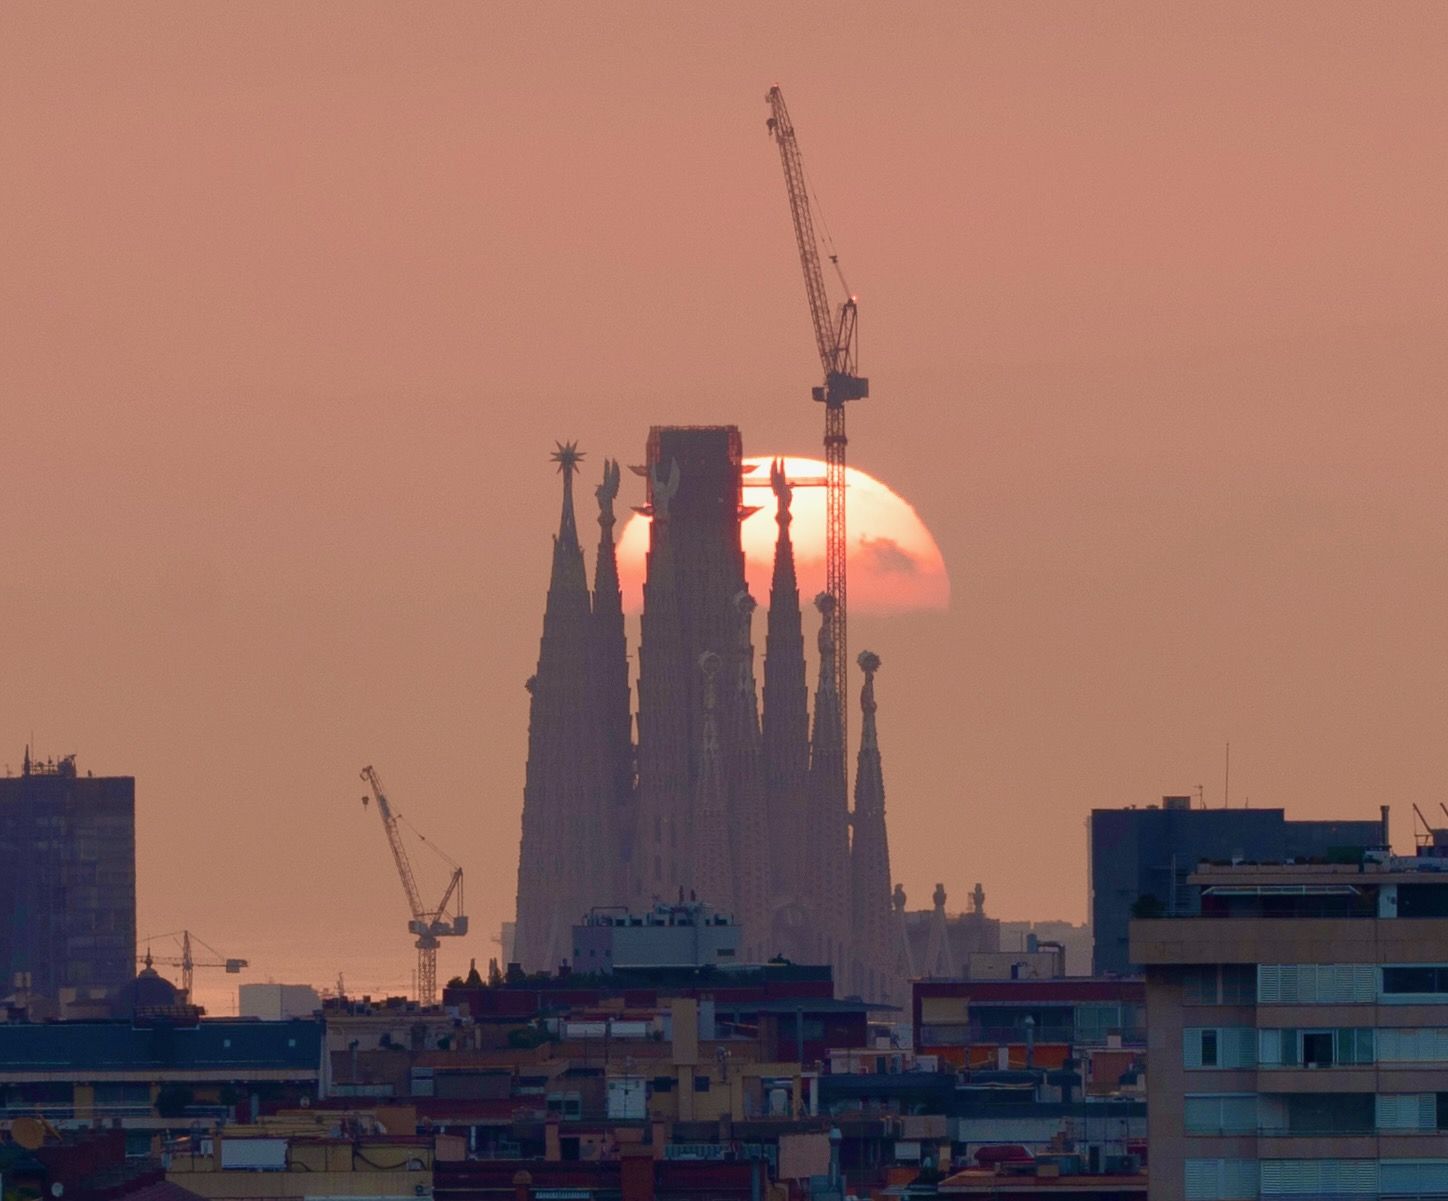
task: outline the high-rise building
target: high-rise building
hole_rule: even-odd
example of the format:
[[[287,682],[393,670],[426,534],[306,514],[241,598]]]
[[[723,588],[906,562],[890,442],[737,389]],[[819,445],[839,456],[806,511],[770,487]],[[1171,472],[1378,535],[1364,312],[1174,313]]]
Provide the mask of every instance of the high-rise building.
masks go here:
[[[1386,807],[1379,821],[1288,821],[1282,808],[1194,809],[1188,796],[1168,796],[1157,806],[1092,810],[1088,827],[1093,974],[1130,974],[1134,966],[1128,952],[1128,923],[1132,915],[1156,912],[1187,915],[1195,910],[1199,894],[1187,879],[1201,860],[1249,860],[1265,862],[1320,858],[1388,844]]]
[[[27,749],[21,776],[0,778],[0,945],[0,962],[5,996],[19,989],[54,1006],[66,989],[92,993],[120,988],[136,976],[136,894],[134,778],[79,776],[73,755],[54,762],[33,762]]]
[[[582,457],[572,445],[558,447],[564,499],[546,604],[538,670],[529,683],[531,715],[520,863],[515,959],[530,970],[551,969],[571,958],[570,928],[597,906],[625,906],[645,912],[655,904],[697,900],[738,919],[742,932],[741,958],[755,963],[780,954],[796,962],[830,963],[846,991],[903,1000],[904,975],[891,889],[873,680],[878,658],[862,655],[864,724],[852,843],[839,705],[828,646],[831,596],[818,597],[822,664],[811,735],[802,618],[790,533],[791,485],[778,465],[772,473],[777,541],[764,649],[762,707],[754,659],[753,614],[757,604],[746,583],[740,524],[754,509],[744,504],[742,443],[736,427],[654,427],[647,438],[643,513],[651,520],[638,653],[636,739],[630,707],[628,659],[612,531],[619,478],[617,463],[606,462],[598,496],[600,532],[592,594],[587,587],[573,504],[572,481]]]
[[[1153,1201],[1235,1201],[1262,1198],[1420,1198],[1448,1196],[1448,917],[1448,863],[1438,858],[1402,859],[1371,852],[1357,862],[1201,865],[1189,878],[1201,895],[1198,915],[1133,920],[1130,957],[1145,968],[1149,1059],[1149,1194]]]

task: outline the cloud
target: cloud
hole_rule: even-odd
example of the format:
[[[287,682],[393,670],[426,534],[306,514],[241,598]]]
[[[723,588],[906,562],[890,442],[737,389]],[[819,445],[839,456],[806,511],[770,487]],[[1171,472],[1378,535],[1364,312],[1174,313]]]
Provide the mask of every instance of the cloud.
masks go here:
[[[876,538],[862,537],[858,542],[860,558],[872,568],[884,574],[916,575],[919,571],[919,565],[916,559],[901,548],[894,539],[884,536]]]

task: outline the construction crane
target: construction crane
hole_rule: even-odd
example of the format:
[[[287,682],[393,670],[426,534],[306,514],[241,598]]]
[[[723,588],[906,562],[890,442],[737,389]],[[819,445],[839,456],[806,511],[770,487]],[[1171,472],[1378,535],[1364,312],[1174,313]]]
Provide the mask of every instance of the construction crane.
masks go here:
[[[435,844],[428,844],[453,868],[449,882],[438,904],[430,909],[424,906],[399,827],[400,816],[394,813],[375,770],[367,765],[359,775],[366,781],[376,802],[411,913],[408,930],[416,936],[418,1001],[426,1007],[437,1004],[437,953],[440,937],[463,936],[468,932],[468,919],[463,913],[463,870]],[[362,799],[365,807],[370,801],[365,794]]]
[[[139,959],[148,968],[156,964],[182,968],[182,987],[189,1001],[194,1000],[193,985],[195,968],[219,968],[230,974],[238,974],[250,964],[246,959],[224,956],[188,930],[156,936],[154,938],[179,938],[181,953],[179,957],[153,956],[148,945],[154,939],[147,939],[148,947],[147,954]],[[208,960],[196,960],[193,956],[192,946],[193,940],[215,958]]]
[[[869,396],[869,381],[857,373],[857,303],[846,282],[831,244],[826,251],[846,296],[836,310],[832,307],[826,287],[807,183],[797,139],[779,86],[770,87],[766,97],[770,110],[767,126],[779,149],[817,347],[824,374],[824,385],[812,389],[813,400],[824,403],[827,513],[826,530],[826,587],[836,601],[831,618],[835,660],[833,665],[843,738],[847,727],[845,696],[848,688],[845,462],[847,445],[845,403]]]

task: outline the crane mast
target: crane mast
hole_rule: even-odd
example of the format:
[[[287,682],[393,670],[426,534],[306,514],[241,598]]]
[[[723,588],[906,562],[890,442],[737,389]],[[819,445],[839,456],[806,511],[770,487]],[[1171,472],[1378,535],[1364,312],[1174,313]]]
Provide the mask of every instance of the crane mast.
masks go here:
[[[847,548],[845,487],[846,437],[845,402],[869,397],[868,380],[858,375],[856,339],[857,304],[846,285],[835,254],[829,256],[847,296],[835,311],[829,301],[799,145],[779,86],[773,86],[765,96],[771,112],[766,124],[779,150],[817,348],[825,378],[823,386],[812,389],[813,399],[825,405],[824,445],[826,466],[826,587],[836,600],[831,619],[835,660],[833,665],[842,739],[847,727],[848,654],[847,649]]]
[[[465,935],[469,921],[462,913],[462,869],[455,864],[449,882],[440,902],[430,910],[424,905],[395,814],[375,770],[370,765],[363,768],[359,776],[368,783],[378,809],[410,910],[409,932],[416,935],[417,963],[417,987],[419,1002],[425,1006],[435,1005],[437,1001],[436,962],[439,937]],[[449,907],[456,897],[457,912],[450,916]],[[363,797],[364,806],[369,798]]]

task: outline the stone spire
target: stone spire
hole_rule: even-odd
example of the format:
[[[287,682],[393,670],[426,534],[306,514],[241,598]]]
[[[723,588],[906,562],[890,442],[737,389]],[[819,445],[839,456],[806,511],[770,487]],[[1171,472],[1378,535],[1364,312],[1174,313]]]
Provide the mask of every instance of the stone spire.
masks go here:
[[[803,900],[808,896],[802,873],[801,849],[806,847],[806,815],[809,762],[809,715],[801,611],[790,530],[792,493],[781,459],[771,464],[771,482],[776,499],[777,532],[765,643],[762,728],[767,823],[769,831],[772,911],[769,954],[781,953],[799,962],[818,954],[814,939],[808,936]]]
[[[689,710],[693,683],[681,674],[685,643],[680,612],[671,524],[671,506],[680,484],[678,461],[670,461],[666,475],[660,464],[650,467],[650,541],[645,580],[639,656],[638,765],[638,805],[632,864],[634,905],[645,906],[660,898],[673,899],[679,888],[692,884],[692,862],[685,819],[694,802],[690,785]]]
[[[703,681],[703,706],[699,763],[695,792],[695,800],[689,834],[693,849],[693,891],[700,900],[725,913],[734,913],[736,901],[734,890],[735,874],[728,807],[728,789],[718,721],[718,675],[723,662],[717,653],[709,651],[700,656],[699,668]]]
[[[865,650],[856,659],[865,676],[861,694],[862,725],[854,792],[853,833],[851,848],[851,881],[852,931],[856,953],[856,982],[864,998],[898,1001],[904,983],[893,979],[895,963],[891,898],[891,885],[882,764],[878,742],[874,680],[881,661],[876,654]]]
[[[551,969],[571,956],[571,929],[589,903],[585,890],[592,850],[596,847],[595,728],[588,687],[591,604],[573,508],[572,480],[584,455],[573,442],[560,443],[552,456],[564,481],[559,532],[555,537],[537,672],[528,682],[531,704],[519,872],[515,956],[530,970]]]
[[[951,978],[959,973],[959,965],[951,950],[948,916],[945,909],[947,894],[943,884],[937,883],[932,897],[933,911],[929,919],[929,927],[923,974],[928,978]]]
[[[750,962],[763,962],[775,952],[769,948],[770,835],[767,816],[763,752],[757,689],[753,665],[752,616],[757,604],[746,587],[733,598],[738,618],[738,635],[734,655],[734,699],[728,743],[732,757],[733,807],[730,828],[737,885],[735,893],[735,913],[744,926],[744,948]]]
[[[814,898],[820,955],[835,965],[837,982],[843,975],[846,988],[854,992],[849,975],[853,963],[849,950],[849,814],[845,788],[845,768],[839,705],[835,688],[832,616],[836,601],[831,594],[822,592],[814,600],[822,621],[818,638],[819,677],[814,706],[814,724],[808,776],[805,846],[809,849],[808,896]]]
[[[605,460],[602,481],[595,491],[600,531],[595,566],[590,653],[591,689],[598,727],[597,737],[599,802],[597,807],[603,840],[599,860],[606,860],[608,894],[594,903],[625,904],[629,894],[629,868],[634,830],[634,756],[627,642],[614,539],[614,501],[619,491],[620,471],[617,461]]]

